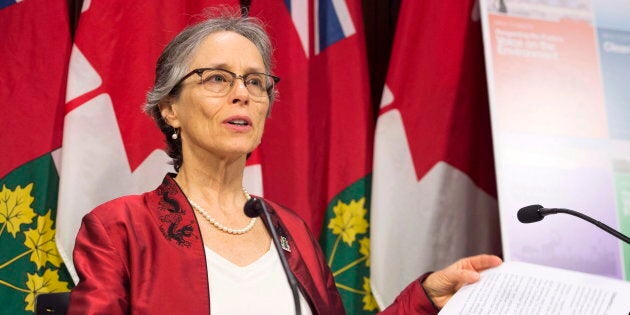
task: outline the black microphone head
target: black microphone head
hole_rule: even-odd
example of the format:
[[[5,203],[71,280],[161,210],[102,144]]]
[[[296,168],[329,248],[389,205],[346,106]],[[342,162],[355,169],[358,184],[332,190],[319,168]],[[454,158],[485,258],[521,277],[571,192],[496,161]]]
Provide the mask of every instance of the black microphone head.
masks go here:
[[[244,207],[244,211],[247,216],[251,218],[258,217],[262,212],[261,201],[257,198],[251,197],[253,198],[248,199]]]
[[[531,223],[540,221],[545,217],[538,211],[544,207],[540,205],[531,205],[522,208],[518,211],[517,216],[518,220],[522,223]]]

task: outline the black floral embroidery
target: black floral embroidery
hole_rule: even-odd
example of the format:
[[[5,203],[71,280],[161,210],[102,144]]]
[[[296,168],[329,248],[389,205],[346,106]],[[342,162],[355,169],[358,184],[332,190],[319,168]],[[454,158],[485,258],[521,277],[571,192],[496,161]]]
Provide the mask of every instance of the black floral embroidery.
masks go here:
[[[179,193],[178,188],[173,184],[169,178],[165,178],[163,184],[157,189],[157,193],[161,196],[158,206],[161,214],[160,221],[163,223],[159,226],[161,231],[167,239],[176,241],[178,245],[188,247],[192,246],[189,238],[194,234],[193,221],[186,224],[182,223],[185,212],[181,207],[179,203],[173,196]]]

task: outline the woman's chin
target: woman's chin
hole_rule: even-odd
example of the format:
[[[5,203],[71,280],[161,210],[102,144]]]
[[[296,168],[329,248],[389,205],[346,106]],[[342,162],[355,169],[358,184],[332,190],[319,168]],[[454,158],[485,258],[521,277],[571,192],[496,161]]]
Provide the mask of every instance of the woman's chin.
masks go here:
[[[230,148],[224,151],[223,151],[221,155],[224,156],[229,159],[239,159],[244,157],[247,158],[249,154],[255,150],[257,146],[243,146],[245,147]]]

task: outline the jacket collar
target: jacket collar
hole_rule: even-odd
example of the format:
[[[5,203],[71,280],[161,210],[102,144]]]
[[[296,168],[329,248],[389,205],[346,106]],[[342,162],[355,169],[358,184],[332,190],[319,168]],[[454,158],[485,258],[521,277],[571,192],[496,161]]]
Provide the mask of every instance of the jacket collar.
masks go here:
[[[175,174],[169,173],[164,178],[161,185],[148,198],[149,207],[158,210],[155,212],[160,230],[167,240],[177,245],[190,248],[193,243],[201,242],[201,234],[197,223],[196,218],[186,197],[180,188],[174,180]]]
[[[155,212],[160,230],[167,241],[181,247],[201,251],[196,257],[205,257],[200,230],[193,210],[185,195],[174,179],[177,174],[169,173],[164,178],[161,184],[147,199],[150,208],[157,209]],[[311,246],[310,239],[306,239],[304,235],[307,235],[306,226],[294,216],[285,215],[289,210],[275,203],[262,199],[267,203],[272,223],[280,237],[281,247],[288,261],[290,268],[296,277],[300,285],[300,289],[307,300],[314,313],[319,314],[326,314],[324,307],[325,301],[321,294],[316,288],[315,282],[290,232],[291,230],[299,236],[299,242],[305,246]],[[281,209],[277,212],[276,208]]]

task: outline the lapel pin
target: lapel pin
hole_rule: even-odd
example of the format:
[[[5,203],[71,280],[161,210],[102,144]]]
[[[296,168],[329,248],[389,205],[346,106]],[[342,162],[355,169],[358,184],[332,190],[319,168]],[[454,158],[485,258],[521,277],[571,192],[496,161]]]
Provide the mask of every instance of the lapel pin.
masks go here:
[[[280,241],[282,249],[288,252],[292,252],[291,251],[287,238],[285,236],[281,236],[280,239]]]

